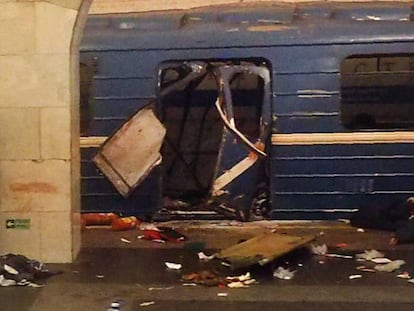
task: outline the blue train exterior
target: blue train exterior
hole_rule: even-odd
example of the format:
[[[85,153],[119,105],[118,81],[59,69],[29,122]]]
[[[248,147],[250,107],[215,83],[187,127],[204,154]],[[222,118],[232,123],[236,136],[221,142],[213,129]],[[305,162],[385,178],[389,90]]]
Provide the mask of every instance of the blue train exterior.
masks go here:
[[[406,198],[414,193],[414,133],[413,128],[414,114],[409,94],[411,71],[411,57],[414,65],[414,24],[410,3],[318,3],[294,5],[266,4],[210,7],[181,11],[90,16],[85,29],[80,51],[81,63],[93,69],[92,87],[93,109],[90,113],[90,124],[82,135],[86,137],[110,137],[135,111],[157,97],[160,66],[167,62],[216,60],[222,62],[240,60],[263,60],[271,74],[271,134],[267,142],[268,158],[266,159],[271,207],[268,217],[272,219],[330,219],[346,217],[364,204],[380,204]],[[91,212],[114,211],[126,214],[149,215],[160,208],[162,186],[156,169],[129,199],[122,197],[90,160],[98,149],[97,145],[84,144],[81,149],[82,161],[82,210]],[[391,84],[387,111],[399,110],[398,94],[405,94],[401,100],[405,119],[398,124],[354,127],[343,115],[358,108],[358,97],[368,97],[361,105],[377,104],[376,97],[364,94]],[[403,76],[401,85],[393,86],[383,66],[386,59],[391,76]],[[370,75],[381,76],[376,83],[366,82]],[[343,95],[350,83],[352,91]],[[367,69],[374,62],[375,69]],[[351,82],[344,78],[349,73]],[[394,64],[398,69],[390,69]]]

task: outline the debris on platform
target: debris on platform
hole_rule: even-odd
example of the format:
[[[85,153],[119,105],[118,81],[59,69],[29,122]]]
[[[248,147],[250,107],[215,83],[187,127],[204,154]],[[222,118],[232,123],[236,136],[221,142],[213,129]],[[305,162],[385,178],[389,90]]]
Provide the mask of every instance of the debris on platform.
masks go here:
[[[134,216],[130,216],[128,217],[124,217],[116,218],[112,220],[111,225],[112,230],[117,231],[123,231],[135,229],[140,224],[140,220],[138,219]]]
[[[119,311],[121,307],[122,303],[122,300],[117,300],[119,301],[115,301],[111,303],[109,308],[105,311]]]
[[[414,283],[414,278],[411,279],[407,281],[410,283]]]
[[[369,268],[365,266],[359,266],[355,268],[357,269],[357,270],[365,272],[372,272],[372,273],[376,272],[376,270],[371,268]]]
[[[374,258],[369,261],[376,263],[377,264],[383,264],[390,263],[392,260],[388,258],[384,257],[380,257],[378,258]]]
[[[249,287],[249,285],[256,283],[256,280],[252,278],[250,272],[247,272],[246,274],[238,276],[230,276],[226,277],[226,281],[228,282],[227,287],[232,288],[238,288]]]
[[[349,277],[347,277],[351,280],[355,279],[359,279],[362,278],[362,275],[358,274],[353,274],[355,275],[349,275]]]
[[[201,270],[203,271],[190,273],[191,274],[182,275],[181,280],[187,283],[189,282],[201,285],[210,286],[219,286],[220,284],[224,285],[227,283],[225,279],[218,274],[214,272],[206,270]]]
[[[180,270],[182,268],[182,264],[175,263],[169,262],[165,262],[166,267],[171,270]]]
[[[255,264],[264,265],[296,249],[304,246],[315,239],[315,236],[294,236],[283,234],[268,232],[270,233],[265,233],[225,249],[216,254],[216,258],[222,259],[229,263],[232,269],[236,269],[253,265]]]
[[[221,292],[216,294],[218,295],[216,296],[221,297],[227,297],[228,295],[228,293]]]
[[[61,271],[51,271],[42,263],[36,260],[30,259],[22,255],[8,254],[6,255],[0,256],[0,287],[17,286],[39,287],[43,287],[43,285],[35,283],[35,282],[49,277],[61,273]]]
[[[120,238],[121,242],[128,244],[131,244],[131,241],[125,238]]]
[[[205,262],[207,262],[215,258],[215,254],[209,256],[207,255],[203,252],[199,252],[198,255],[199,260]]]
[[[354,257],[350,255],[338,254],[332,253],[329,253],[325,254],[326,257],[335,258],[349,259],[353,259]]]
[[[370,250],[365,250],[364,253],[357,254],[356,257],[358,259],[367,260],[365,261],[370,261],[376,258],[381,258],[385,256],[384,254],[374,249]]]
[[[405,264],[405,261],[403,260],[394,260],[389,263],[385,264],[380,264],[375,266],[374,269],[378,271],[385,272],[392,272],[399,269],[401,266]]]
[[[81,214],[81,220],[83,225],[86,226],[94,226],[111,225],[112,221],[117,218],[119,218],[118,214],[112,213],[85,213]]]
[[[171,286],[167,287],[151,287],[147,289],[150,291],[157,291],[170,290],[174,288],[174,286]]]
[[[153,301],[150,301],[141,303],[140,304],[141,307],[145,307],[150,306],[155,304],[155,302]]]
[[[314,244],[311,244],[311,252],[316,255],[324,255],[328,252],[328,248],[326,244],[318,245]]]
[[[397,278],[406,279],[411,279],[411,277],[409,273],[407,272],[403,272],[399,274],[398,273]]]
[[[273,277],[278,278],[284,280],[289,280],[293,278],[296,271],[291,271],[290,269],[286,269],[282,267],[278,267],[273,273]]]
[[[156,242],[173,242],[177,243],[185,241],[188,238],[170,227],[158,227],[153,224],[141,224],[140,228],[143,232],[143,235],[138,237],[146,240],[150,240]]]

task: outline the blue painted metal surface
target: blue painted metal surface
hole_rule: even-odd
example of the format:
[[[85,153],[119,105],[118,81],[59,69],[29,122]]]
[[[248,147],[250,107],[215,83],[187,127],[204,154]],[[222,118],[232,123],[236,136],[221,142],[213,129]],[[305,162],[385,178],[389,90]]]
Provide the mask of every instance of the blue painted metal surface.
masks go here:
[[[172,12],[122,15],[91,16],[87,23],[81,47],[81,61],[87,64],[97,62],[97,73],[94,78],[94,119],[87,135],[110,135],[135,111],[141,107],[150,99],[156,98],[158,69],[161,63],[168,61],[215,59],[226,60],[265,58],[272,68],[273,105],[272,133],[350,132],[342,124],[340,118],[340,63],[351,55],[414,53],[414,24],[411,20],[412,10],[411,3],[318,3],[294,5],[246,5]],[[369,144],[356,145],[274,146],[271,150],[269,178],[273,211],[270,217],[288,219],[322,219],[348,216],[350,211],[367,202],[381,202],[402,198],[414,193],[414,146],[410,144]],[[117,210],[132,214],[149,213],[155,209],[160,195],[158,178],[149,179],[130,200],[123,199],[96,170],[90,162],[90,155],[95,150],[82,150],[82,207],[84,211]]]

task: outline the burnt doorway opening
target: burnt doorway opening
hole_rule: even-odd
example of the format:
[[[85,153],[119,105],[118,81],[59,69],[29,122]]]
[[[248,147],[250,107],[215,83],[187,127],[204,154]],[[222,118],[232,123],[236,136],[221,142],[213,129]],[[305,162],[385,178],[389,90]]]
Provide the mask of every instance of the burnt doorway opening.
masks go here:
[[[265,157],[264,148],[266,140],[270,115],[270,96],[269,71],[261,59],[257,61],[239,61],[179,62],[165,63],[160,66],[157,110],[159,119],[167,130],[161,150],[162,160],[161,171],[163,206],[157,216],[211,218],[240,218],[246,220],[257,192],[257,185],[265,180],[265,165],[256,159]]]

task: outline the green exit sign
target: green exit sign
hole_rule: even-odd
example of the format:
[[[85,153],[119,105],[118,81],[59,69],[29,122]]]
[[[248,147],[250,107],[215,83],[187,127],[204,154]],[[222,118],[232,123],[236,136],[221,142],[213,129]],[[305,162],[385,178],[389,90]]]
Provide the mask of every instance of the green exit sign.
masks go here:
[[[6,229],[30,229],[30,219],[7,219],[6,222]]]

